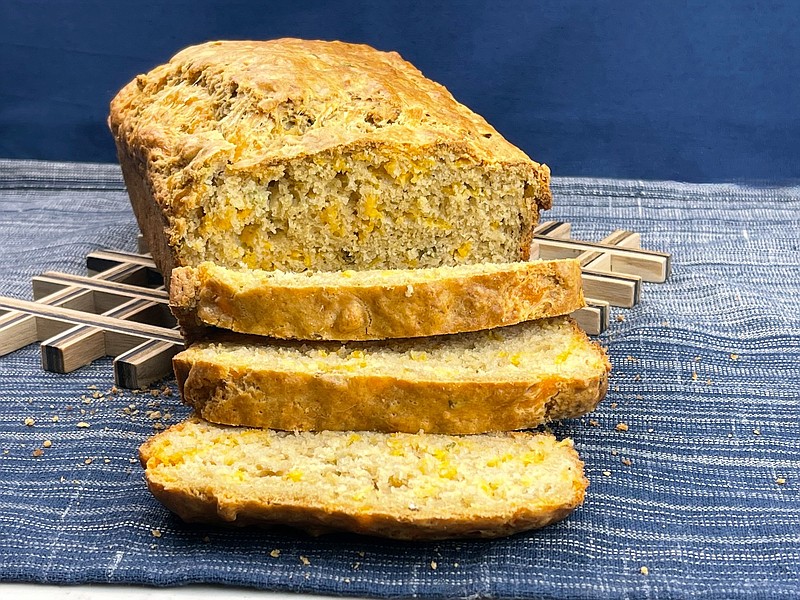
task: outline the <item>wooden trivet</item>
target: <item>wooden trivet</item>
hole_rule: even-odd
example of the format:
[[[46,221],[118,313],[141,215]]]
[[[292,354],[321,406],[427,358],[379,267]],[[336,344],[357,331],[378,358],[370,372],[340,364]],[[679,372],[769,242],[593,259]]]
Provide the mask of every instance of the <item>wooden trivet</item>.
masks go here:
[[[93,252],[86,257],[88,277],[49,271],[32,279],[34,302],[0,296],[0,357],[34,342],[41,342],[42,368],[48,371],[68,373],[104,356],[114,357],[113,365],[116,386],[137,389],[172,373],[171,359],[184,345],[168,306],[168,292],[140,237],[139,254],[108,250]],[[642,281],[664,282],[670,272],[670,255],[641,249],[639,234],[619,229],[598,243],[572,240],[569,223],[551,221],[540,224],[534,232],[533,259],[577,258],[583,267],[583,284],[587,305],[572,315],[589,334],[598,335],[609,326],[609,306],[630,308],[640,301]]]

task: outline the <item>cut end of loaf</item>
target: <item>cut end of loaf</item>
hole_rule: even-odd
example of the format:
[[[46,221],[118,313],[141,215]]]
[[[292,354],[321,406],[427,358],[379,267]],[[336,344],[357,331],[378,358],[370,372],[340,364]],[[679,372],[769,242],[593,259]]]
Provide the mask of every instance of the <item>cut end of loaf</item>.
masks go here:
[[[284,524],[316,532],[338,530],[403,539],[442,539],[464,537],[497,537],[540,527],[564,518],[582,502],[587,485],[582,464],[569,439],[560,442],[548,434],[515,433],[457,437],[426,434],[385,434],[369,432],[290,433],[216,426],[195,418],[173,427],[143,444],[140,453],[149,487],[160,501],[186,521],[211,521],[267,525]]]
[[[276,40],[267,42],[215,42],[192,47],[126,86],[112,102],[109,123],[117,143],[122,167],[132,195],[147,196],[167,220],[165,232],[173,256],[170,260],[176,267],[211,260],[232,268],[316,270],[424,267],[527,259],[539,211],[550,207],[549,169],[531,160],[482,119],[394,53],[379,52],[364,45],[296,40]],[[136,216],[145,211],[135,199]]]

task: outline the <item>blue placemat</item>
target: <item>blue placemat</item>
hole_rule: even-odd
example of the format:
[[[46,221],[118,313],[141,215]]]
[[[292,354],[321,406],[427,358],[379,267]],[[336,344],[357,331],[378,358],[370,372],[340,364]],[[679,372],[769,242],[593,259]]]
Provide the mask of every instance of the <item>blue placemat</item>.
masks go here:
[[[554,185],[556,207],[547,217],[572,221],[577,238],[598,239],[617,227],[641,231],[645,246],[673,253],[673,274],[666,284],[646,285],[643,300],[603,336],[614,366],[609,395],[594,414],[556,426],[556,434],[573,436],[592,483],[585,504],[564,522],[544,530],[495,541],[401,543],[348,535],[313,538],[286,530],[225,529],[183,525],[149,496],[136,457],[137,446],[161,424],[175,422],[186,414],[168,381],[145,393],[108,393],[113,383],[108,360],[65,376],[40,372],[38,347],[32,346],[0,359],[0,579],[59,583],[126,582],[160,585],[209,582],[298,591],[380,596],[598,598],[797,598],[800,588],[800,186],[709,185],[556,178]],[[30,298],[29,277],[50,268],[82,273],[85,252],[105,246],[133,250],[136,228],[116,166],[0,161],[0,294]]]

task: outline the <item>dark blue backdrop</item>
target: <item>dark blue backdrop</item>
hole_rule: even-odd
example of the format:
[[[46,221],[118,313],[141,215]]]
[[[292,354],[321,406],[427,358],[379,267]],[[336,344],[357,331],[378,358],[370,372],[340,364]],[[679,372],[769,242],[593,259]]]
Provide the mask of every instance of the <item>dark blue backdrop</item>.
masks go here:
[[[183,46],[211,39],[291,36],[365,42],[382,49],[396,49],[430,77],[444,83],[458,99],[487,117],[500,131],[534,158],[551,164],[554,174],[701,181],[800,178],[800,2],[719,2],[567,1],[542,3],[516,1],[406,2],[392,1],[276,2],[205,0],[68,1],[0,0],[0,157],[93,161],[116,160],[105,123],[108,101],[130,78],[164,61]]]

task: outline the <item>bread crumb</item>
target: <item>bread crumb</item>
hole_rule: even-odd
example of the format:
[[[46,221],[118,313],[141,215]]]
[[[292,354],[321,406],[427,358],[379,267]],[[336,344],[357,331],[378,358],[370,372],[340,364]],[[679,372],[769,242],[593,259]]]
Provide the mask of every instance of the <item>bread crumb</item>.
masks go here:
[[[149,391],[151,396],[156,397],[160,395],[160,390],[154,389]]]
[[[24,419],[24,424],[29,427],[33,427],[35,423],[35,421],[32,417],[28,417]]]
[[[739,355],[734,353],[731,353],[730,355],[730,359],[733,361],[738,361],[739,359]]]
[[[309,559],[306,557],[302,555],[299,558],[303,565],[308,566],[311,564]]]
[[[612,449],[611,452],[611,453],[613,456],[617,456],[618,455],[618,451],[616,449]]]
[[[109,464],[111,462],[110,459],[107,458],[102,461],[106,464]]]
[[[158,529],[151,529],[151,533],[153,537],[159,538],[162,536],[162,532]]]
[[[274,558],[278,558],[280,556],[281,552],[281,550],[279,549],[274,549],[270,552],[270,556]]]
[[[754,428],[753,430],[753,434],[758,435],[762,434],[761,433],[759,428]]]
[[[605,470],[601,473],[605,476],[611,476],[611,471],[609,470]]]
[[[43,446],[46,448],[50,448],[52,445],[52,441],[48,439],[47,439],[43,441]]]
[[[454,562],[453,565],[455,567],[459,567],[459,563],[458,562]]]
[[[598,421],[594,419],[590,419],[589,422],[590,425],[594,427],[598,427],[599,426],[599,422]]]
[[[692,379],[693,381],[697,381],[698,379],[698,375],[696,371],[692,371]]]
[[[88,465],[92,464],[93,460],[91,458],[87,458],[84,460],[84,464]]]
[[[610,405],[610,406],[612,409],[616,409],[618,407],[618,403],[616,402],[612,402]]]
[[[779,485],[785,485],[786,481],[786,479],[782,477],[779,477],[775,479],[775,483]]]
[[[42,449],[38,448],[32,452],[32,456],[37,457],[41,457],[44,453]]]
[[[52,421],[55,422],[59,422],[60,420],[59,416],[57,415],[53,415],[52,417]]]
[[[162,415],[160,411],[147,411],[146,416],[150,419],[154,420],[156,419],[160,419]]]
[[[79,428],[88,428],[90,427],[89,423],[82,421],[80,422],[78,422],[76,426]]]
[[[649,574],[649,570],[647,566],[642,566],[640,569],[640,573],[643,575],[647,575]]]
[[[628,458],[622,458],[621,461],[623,465],[627,466],[631,466],[632,464],[632,460]]]
[[[619,322],[624,322],[625,320],[625,316],[622,314],[618,314],[616,317],[616,321]]]
[[[438,567],[438,565],[436,561],[431,561],[430,566],[432,570],[436,570]]]
[[[616,425],[615,429],[618,431],[628,431],[629,428],[627,424],[623,422],[621,422]]]

